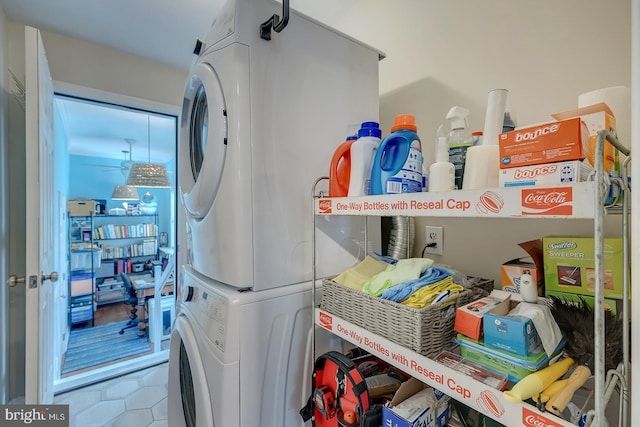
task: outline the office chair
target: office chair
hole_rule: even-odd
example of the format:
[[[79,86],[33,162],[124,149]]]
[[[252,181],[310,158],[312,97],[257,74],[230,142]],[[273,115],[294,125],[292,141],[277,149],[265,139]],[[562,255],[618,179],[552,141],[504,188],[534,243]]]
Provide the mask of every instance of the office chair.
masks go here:
[[[122,335],[126,329],[132,328],[138,326],[139,320],[137,315],[137,311],[138,299],[135,291],[129,278],[127,274],[121,272],[121,276],[127,293],[129,297],[127,301],[131,306],[129,318],[130,319],[125,326],[118,332]]]

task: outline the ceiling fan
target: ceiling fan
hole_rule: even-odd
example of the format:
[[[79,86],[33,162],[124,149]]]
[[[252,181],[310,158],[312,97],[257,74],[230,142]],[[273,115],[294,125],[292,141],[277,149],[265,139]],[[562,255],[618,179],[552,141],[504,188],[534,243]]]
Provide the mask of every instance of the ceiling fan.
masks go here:
[[[129,146],[129,150],[121,150],[124,156],[124,160],[120,164],[119,166],[100,164],[83,163],[82,165],[86,166],[101,167],[106,168],[117,169],[121,170],[123,174],[127,174],[135,162],[132,159],[132,146],[136,140],[127,138],[125,140]],[[128,154],[128,160],[127,157],[127,152]]]

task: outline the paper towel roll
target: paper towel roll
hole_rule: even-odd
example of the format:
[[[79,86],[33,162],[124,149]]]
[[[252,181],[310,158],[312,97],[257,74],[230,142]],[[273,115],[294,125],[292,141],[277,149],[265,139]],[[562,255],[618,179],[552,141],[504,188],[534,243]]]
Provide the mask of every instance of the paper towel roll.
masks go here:
[[[603,102],[607,104],[612,111],[616,119],[616,128],[618,139],[625,147],[630,148],[631,136],[631,88],[623,86],[615,86],[591,91],[581,94],[578,98],[578,106],[579,108]]]
[[[498,139],[499,135],[502,131],[504,120],[504,115],[506,107],[506,101],[508,90],[504,89],[495,89],[489,92],[484,127],[482,142],[482,145],[498,145]]]
[[[498,187],[500,166],[499,145],[480,145],[467,148],[464,170],[463,181],[463,190],[484,189]]]

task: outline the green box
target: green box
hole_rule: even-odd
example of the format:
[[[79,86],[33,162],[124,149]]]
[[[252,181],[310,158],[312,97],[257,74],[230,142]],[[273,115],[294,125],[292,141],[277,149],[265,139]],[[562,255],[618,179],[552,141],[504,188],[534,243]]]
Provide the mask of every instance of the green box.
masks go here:
[[[460,346],[460,354],[465,358],[473,362],[477,363],[491,371],[504,373],[510,382],[517,382],[529,374],[548,366],[549,359],[543,349],[541,345],[529,356],[522,356],[502,350],[484,345],[483,341],[473,340],[461,334],[457,334],[457,341]]]
[[[543,249],[545,288],[546,292],[551,291],[557,291],[581,295],[595,296],[595,254],[594,239],[587,237],[552,237],[543,237]],[[612,299],[623,299],[623,240],[619,238],[605,238],[603,247],[605,276],[604,287],[604,297]]]

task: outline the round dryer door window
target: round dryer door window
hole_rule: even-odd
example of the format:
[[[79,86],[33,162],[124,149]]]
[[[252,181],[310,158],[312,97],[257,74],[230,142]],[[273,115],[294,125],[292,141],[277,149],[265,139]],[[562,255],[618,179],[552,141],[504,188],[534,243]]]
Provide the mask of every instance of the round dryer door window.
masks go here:
[[[186,209],[191,216],[197,219],[203,218],[212,206],[219,188],[225,160],[228,134],[226,105],[220,80],[214,69],[208,63],[197,63],[193,69],[185,91],[182,110],[180,137],[180,188]]]

